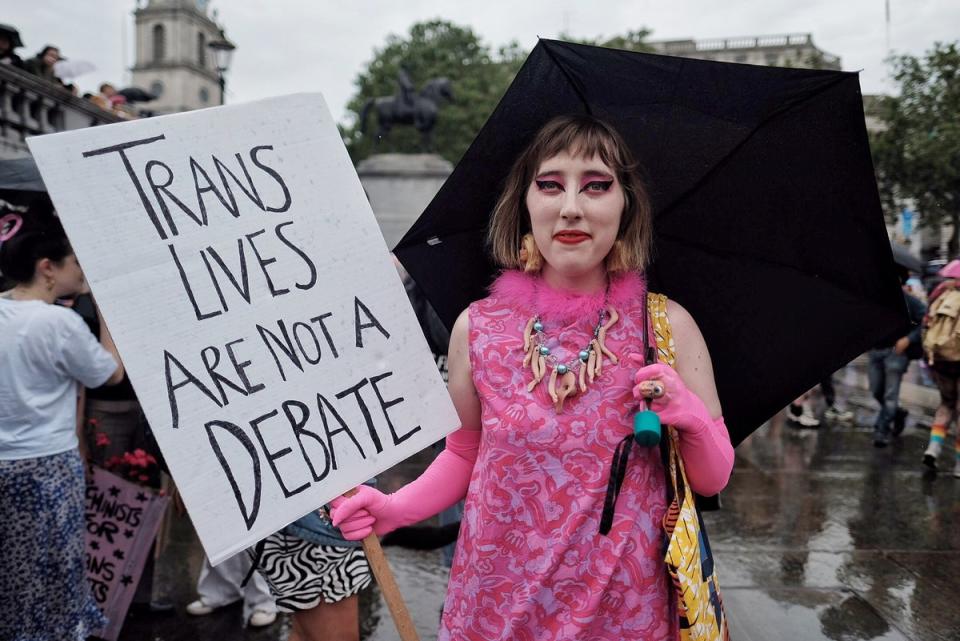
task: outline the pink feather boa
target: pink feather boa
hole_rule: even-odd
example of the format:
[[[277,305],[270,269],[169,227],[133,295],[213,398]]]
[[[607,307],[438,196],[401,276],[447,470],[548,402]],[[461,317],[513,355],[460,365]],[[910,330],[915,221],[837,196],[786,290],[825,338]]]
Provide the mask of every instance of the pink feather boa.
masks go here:
[[[606,305],[611,305],[620,312],[644,300],[646,289],[645,279],[637,272],[627,272],[613,276],[610,281],[608,291],[601,290],[590,294],[586,294],[551,288],[540,276],[517,271],[504,271],[491,286],[490,293],[493,298],[527,314],[538,314],[557,322],[567,323],[578,318],[592,318]]]

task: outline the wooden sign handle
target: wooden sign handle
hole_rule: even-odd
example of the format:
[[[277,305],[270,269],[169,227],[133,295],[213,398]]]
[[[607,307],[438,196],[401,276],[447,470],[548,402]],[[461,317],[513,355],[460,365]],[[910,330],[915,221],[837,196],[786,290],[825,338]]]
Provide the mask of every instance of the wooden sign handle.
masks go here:
[[[362,545],[369,564],[386,602],[400,637],[401,641],[419,641],[419,637],[395,579],[376,534],[372,533],[362,540]],[[343,494],[348,497],[356,493],[356,488]]]
[[[401,641],[419,641],[418,635],[403,598],[376,534],[371,534],[361,541],[369,564],[383,595],[393,619]]]

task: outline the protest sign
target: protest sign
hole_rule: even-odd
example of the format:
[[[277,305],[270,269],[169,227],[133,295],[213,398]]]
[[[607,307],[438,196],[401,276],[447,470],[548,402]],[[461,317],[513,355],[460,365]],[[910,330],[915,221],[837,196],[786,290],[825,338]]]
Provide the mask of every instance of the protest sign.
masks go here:
[[[432,443],[456,427],[457,418],[335,124],[319,94],[304,94],[38,137],[27,141],[124,361],[131,380],[210,560],[217,563]]]
[[[94,467],[92,476],[88,481],[85,493],[86,547],[86,576],[96,603],[108,620],[108,626],[96,632],[96,636],[111,641],[115,641],[118,637],[153,542],[156,536],[169,499],[157,496],[150,490],[125,480],[98,467]]]

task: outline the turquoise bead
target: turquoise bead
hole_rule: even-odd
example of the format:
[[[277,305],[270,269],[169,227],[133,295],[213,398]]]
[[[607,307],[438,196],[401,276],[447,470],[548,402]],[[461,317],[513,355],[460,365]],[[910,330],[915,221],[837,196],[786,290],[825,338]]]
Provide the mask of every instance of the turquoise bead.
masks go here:
[[[661,437],[661,422],[658,415],[654,412],[649,410],[643,410],[634,415],[634,437],[635,441],[638,445],[650,447],[659,444]]]
[[[546,356],[550,354],[550,349],[546,346],[541,346],[539,349],[539,353],[544,356]]]
[[[559,364],[556,369],[559,375],[563,375],[567,373],[568,369],[567,365]]]
[[[534,323],[533,328],[536,332],[542,332],[544,327],[542,323],[538,321]]]
[[[585,362],[587,362],[589,358],[589,351],[583,350],[579,352],[579,357],[580,361]]]

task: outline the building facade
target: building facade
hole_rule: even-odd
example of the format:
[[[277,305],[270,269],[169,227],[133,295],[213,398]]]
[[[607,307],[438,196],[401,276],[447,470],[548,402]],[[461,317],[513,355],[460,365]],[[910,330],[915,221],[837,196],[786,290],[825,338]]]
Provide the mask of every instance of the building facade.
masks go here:
[[[649,43],[657,53],[698,59],[771,66],[841,70],[841,61],[839,57],[823,51],[813,44],[812,35],[808,33],[695,40],[691,39],[662,41],[653,41]]]
[[[135,19],[136,46],[135,61],[132,71],[132,84],[153,93],[158,98],[144,105],[158,114],[174,113],[221,104],[219,79],[214,57],[208,47],[209,42],[225,39],[223,29],[210,14],[207,0],[145,0],[134,13]]]

